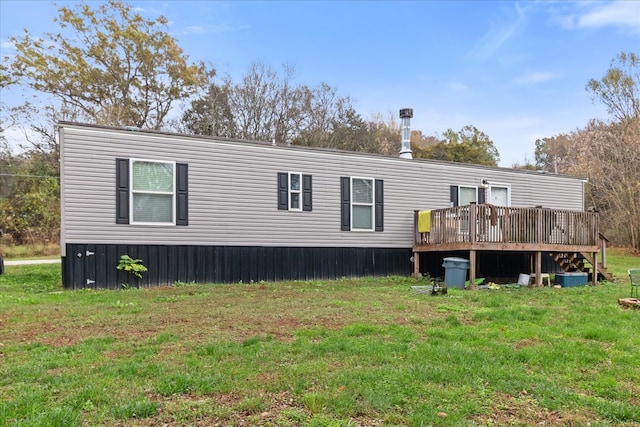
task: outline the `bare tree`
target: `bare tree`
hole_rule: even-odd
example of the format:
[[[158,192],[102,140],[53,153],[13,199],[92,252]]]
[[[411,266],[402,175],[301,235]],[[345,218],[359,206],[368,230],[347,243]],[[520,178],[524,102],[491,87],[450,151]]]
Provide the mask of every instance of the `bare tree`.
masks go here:
[[[250,67],[249,72],[245,74],[240,84],[235,85],[230,99],[231,109],[235,119],[240,138],[263,140],[269,140],[273,139],[281,143],[290,142],[299,132],[298,126],[300,122],[305,99],[306,91],[304,87],[297,87],[293,84],[294,68],[290,66],[284,66],[281,75],[262,62],[257,62]]]
[[[572,173],[588,177],[587,198],[594,208],[601,212],[602,227],[614,241],[640,249],[640,119],[627,119],[619,123],[607,124],[600,121],[592,121],[585,129],[574,133],[574,147],[576,158]]]
[[[377,148],[376,152],[389,156],[398,156],[401,146],[401,128],[400,124],[396,119],[397,116],[390,112],[386,114],[386,118],[381,114],[374,114],[369,121],[369,129],[372,137]],[[412,146],[414,142],[415,131],[411,133],[412,141]]]
[[[252,140],[275,141],[280,144],[287,143],[338,148],[352,146],[336,136],[339,129],[343,137],[352,137],[354,133],[347,130],[349,126],[360,126],[357,122],[359,117],[351,105],[351,100],[337,95],[336,89],[324,83],[312,87],[294,84],[294,67],[285,65],[280,73],[261,61],[253,64],[237,84],[228,76],[218,80],[213,72],[208,73],[208,89],[194,100],[182,116],[182,121],[178,127],[188,132]]]
[[[617,120],[621,122],[633,118],[640,118],[640,57],[634,53],[626,53],[622,52],[613,59],[610,67],[606,74],[600,80],[592,79],[587,83],[587,90],[592,92],[594,99],[603,103],[607,108],[610,114]]]

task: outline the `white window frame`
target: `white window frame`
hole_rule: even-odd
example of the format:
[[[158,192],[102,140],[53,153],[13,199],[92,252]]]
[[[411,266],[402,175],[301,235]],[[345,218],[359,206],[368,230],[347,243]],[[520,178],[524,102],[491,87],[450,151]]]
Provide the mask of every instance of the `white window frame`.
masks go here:
[[[464,203],[461,202],[462,196],[462,189],[474,189],[475,191],[475,200],[472,201],[478,203],[478,186],[472,185],[458,185],[458,206],[463,206],[469,203],[462,204]]]
[[[350,224],[351,231],[360,232],[371,232],[375,231],[375,178],[367,177],[350,177],[350,202],[351,226]],[[363,180],[370,181],[371,185],[371,203],[354,203],[354,188],[353,181],[355,180]],[[354,218],[353,210],[354,206],[369,206],[371,210],[371,228],[354,228]]]
[[[294,172],[288,172],[288,211],[303,211],[303,177],[302,173]],[[292,179],[292,175],[298,175],[299,179],[299,186],[298,190],[293,190],[291,185]],[[292,208],[292,194],[298,194],[298,208]]]
[[[462,189],[473,189],[475,192],[475,200],[471,201],[477,203],[478,201],[478,186],[474,185],[458,185],[458,206],[465,206],[470,203],[462,203]],[[467,217],[467,219],[461,218],[458,225],[459,229],[458,230],[460,234],[468,236],[469,232],[469,221]]]
[[[130,158],[129,163],[129,212],[130,224],[135,225],[176,226],[176,163],[173,161],[165,161],[148,159],[134,158]],[[134,190],[134,179],[133,166],[135,162],[159,163],[164,164],[170,164],[172,167],[173,174],[172,192],[160,191],[144,191]],[[134,212],[134,194],[150,194],[171,195],[171,210],[172,222],[167,222],[135,221]]]
[[[507,190],[507,202],[506,207],[510,207],[511,205],[511,186],[510,184],[502,183],[493,183],[493,182],[488,185],[487,192],[486,202],[489,203],[493,203],[492,198],[492,188],[494,187],[499,188],[503,188]]]

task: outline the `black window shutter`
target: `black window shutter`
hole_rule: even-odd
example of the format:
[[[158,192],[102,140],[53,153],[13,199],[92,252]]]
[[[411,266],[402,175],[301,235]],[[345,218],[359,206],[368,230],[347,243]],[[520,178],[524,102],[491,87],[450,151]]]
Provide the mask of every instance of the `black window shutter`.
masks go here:
[[[288,173],[284,172],[279,172],[277,175],[278,199],[278,210],[288,210]]]
[[[375,182],[375,231],[380,232],[384,231],[384,195],[383,180],[376,179]]]
[[[458,186],[456,186],[452,185],[451,187],[450,185],[450,207],[458,206],[459,203],[458,198]]]
[[[176,163],[176,225],[184,226],[188,226],[188,164],[180,163]]]
[[[350,188],[350,177],[340,177],[341,187],[341,231],[350,231],[351,228],[350,223],[350,195],[351,197]]]
[[[303,200],[303,211],[312,211],[312,175],[302,175]]]
[[[478,188],[478,204],[482,204],[486,203],[486,191],[488,191],[484,188]]]
[[[116,224],[129,224],[129,159],[116,158]]]

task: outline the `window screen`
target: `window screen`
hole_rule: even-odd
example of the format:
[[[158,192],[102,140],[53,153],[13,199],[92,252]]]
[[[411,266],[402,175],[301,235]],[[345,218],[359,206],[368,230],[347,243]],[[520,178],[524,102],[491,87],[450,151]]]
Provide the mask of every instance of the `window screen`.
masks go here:
[[[144,223],[174,223],[174,164],[166,162],[158,162],[134,160],[132,163],[131,183],[132,193],[132,216],[133,222]]]
[[[352,229],[363,230],[373,230],[373,204],[374,200],[373,185],[373,179],[352,178],[351,188],[352,190],[352,196],[351,200],[352,206]]]

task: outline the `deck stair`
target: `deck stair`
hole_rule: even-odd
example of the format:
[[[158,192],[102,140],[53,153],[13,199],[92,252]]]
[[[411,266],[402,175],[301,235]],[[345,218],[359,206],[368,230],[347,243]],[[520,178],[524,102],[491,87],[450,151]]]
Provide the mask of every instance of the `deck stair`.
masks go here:
[[[549,254],[557,264],[566,272],[586,272],[591,280],[591,268],[593,265],[593,261],[590,256],[577,252],[554,252]],[[597,262],[598,272],[598,279],[603,280],[601,279],[612,281],[614,276],[603,266],[601,262]]]

